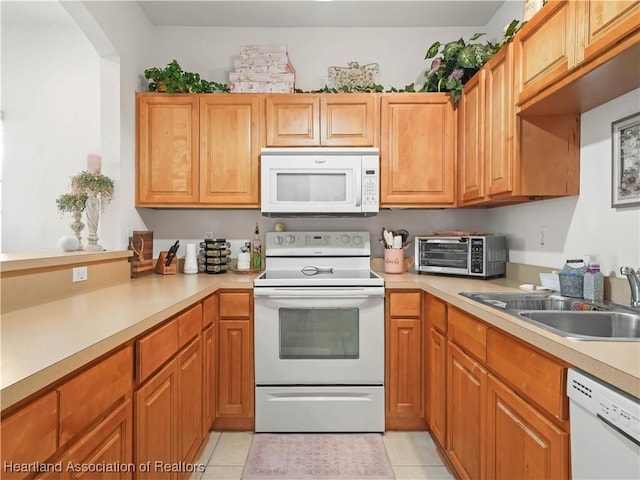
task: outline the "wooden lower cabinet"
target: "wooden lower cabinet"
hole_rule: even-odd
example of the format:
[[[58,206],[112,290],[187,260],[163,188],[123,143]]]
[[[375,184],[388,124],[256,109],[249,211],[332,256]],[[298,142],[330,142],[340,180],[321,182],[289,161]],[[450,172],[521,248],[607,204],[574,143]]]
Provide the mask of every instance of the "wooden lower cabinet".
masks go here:
[[[486,426],[486,479],[520,479],[524,480],[553,479],[569,479],[569,434],[556,426],[490,373],[487,388],[488,398]]]
[[[485,417],[486,408],[487,372],[483,366],[463,352],[456,344],[449,342],[447,348],[447,455],[461,479],[480,479],[485,478],[485,453],[484,434],[486,426]]]
[[[442,447],[446,446],[446,346],[446,337],[434,328],[430,326],[428,336],[428,343],[427,348],[428,354],[427,369],[428,373],[427,378],[428,385],[427,394],[428,416],[430,429],[432,434]]]
[[[121,480],[132,479],[136,469],[132,457],[132,435],[133,431],[132,422],[132,403],[129,398],[97,426],[82,437],[62,458],[62,471],[58,477],[42,477],[46,478],[59,478],[63,480],[82,479]],[[95,472],[90,470],[97,467],[106,469],[115,468],[114,472]]]
[[[202,332],[202,362],[203,366],[202,375],[202,404],[203,410],[202,433],[203,440],[205,438],[212,427],[215,419],[216,403],[216,385],[215,374],[216,370],[215,329],[214,325],[211,325]]]
[[[178,399],[177,363],[174,359],[152,377],[148,382],[134,393],[135,425],[135,464],[140,465],[150,461],[153,466],[156,461],[168,464],[173,463],[177,457]],[[173,479],[177,478],[175,473],[158,471],[152,467],[148,472],[142,472],[139,468],[136,472],[136,478],[152,480]]]
[[[216,428],[243,429],[248,428],[250,422],[253,429],[254,411],[253,354],[252,335],[250,322],[246,320],[227,320],[221,319],[219,323],[218,354],[218,394],[216,418]]]
[[[177,445],[179,462],[190,463],[195,457],[202,442],[202,361],[201,337],[198,337],[177,356],[177,379],[178,401],[177,405],[178,439]],[[177,478],[181,478],[188,472],[181,472]]]
[[[399,290],[388,293],[386,300],[386,359],[385,386],[386,402],[385,423],[387,429],[416,430],[425,429],[426,423],[424,417],[422,354],[422,293],[418,290]]]

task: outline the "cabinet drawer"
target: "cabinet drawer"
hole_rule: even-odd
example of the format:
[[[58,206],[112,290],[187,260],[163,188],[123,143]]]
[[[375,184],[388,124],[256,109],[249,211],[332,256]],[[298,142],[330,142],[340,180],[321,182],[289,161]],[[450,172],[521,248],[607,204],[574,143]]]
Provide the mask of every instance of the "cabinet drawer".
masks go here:
[[[58,388],[59,396],[60,424],[60,446],[64,444],[86,428],[103,414],[121,398],[131,393],[133,380],[133,358],[132,347],[129,346],[112,355]]]
[[[448,333],[450,338],[461,347],[482,361],[486,363],[487,341],[487,325],[463,312],[454,307],[450,307],[448,313]]]
[[[566,394],[566,366],[540,353],[532,347],[525,344],[505,334],[491,329],[488,335],[488,366],[497,374],[513,386],[517,390],[534,401],[548,412],[557,418],[564,421],[568,418],[568,398]]]
[[[219,311],[220,317],[233,318],[245,318],[250,317],[251,297],[249,292],[224,292],[219,294]]]
[[[446,333],[446,319],[447,311],[445,302],[430,294],[425,294],[425,318],[428,323],[442,333]]]
[[[1,428],[2,432],[1,439],[1,461],[3,466],[8,462],[23,464],[35,462],[43,462],[55,453],[57,444],[57,420],[58,412],[56,391],[50,393],[26,406],[7,418],[2,419]],[[21,479],[27,477],[29,473],[11,472],[7,468],[3,468],[2,478],[13,480]]]
[[[137,378],[140,383],[170,358],[178,351],[178,323],[177,319],[173,319],[136,342],[136,366]]]
[[[421,291],[412,291],[410,292],[390,292],[388,297],[389,301],[389,314],[393,317],[416,317],[420,316],[421,310]]]
[[[178,325],[178,331],[179,349],[186,345],[202,331],[202,308],[201,304],[197,304],[177,317]]]

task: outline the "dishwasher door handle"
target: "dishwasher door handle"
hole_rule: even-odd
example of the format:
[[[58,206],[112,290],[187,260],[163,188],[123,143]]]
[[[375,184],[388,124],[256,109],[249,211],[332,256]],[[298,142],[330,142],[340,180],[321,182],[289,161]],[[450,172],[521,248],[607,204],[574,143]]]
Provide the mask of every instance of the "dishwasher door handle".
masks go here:
[[[640,441],[639,441],[635,438],[619,428],[614,424],[600,414],[597,414],[596,417],[605,424],[614,430],[619,434],[623,436],[628,439],[636,445],[640,446]]]

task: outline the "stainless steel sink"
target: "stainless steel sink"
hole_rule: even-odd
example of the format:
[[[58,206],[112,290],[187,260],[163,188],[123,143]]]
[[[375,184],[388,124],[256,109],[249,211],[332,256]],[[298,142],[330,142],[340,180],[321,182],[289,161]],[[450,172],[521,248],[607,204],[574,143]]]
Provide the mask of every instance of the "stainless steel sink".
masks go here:
[[[506,310],[558,310],[565,311],[578,310],[601,311],[610,309],[606,305],[602,304],[595,304],[579,299],[575,299],[551,293],[535,293],[531,294],[512,292],[491,292],[475,293],[461,292],[460,294],[482,303]]]
[[[518,313],[520,317],[553,332],[568,338],[587,340],[614,340],[636,341],[640,340],[640,314],[627,313],[612,311],[593,311],[577,312],[555,311],[526,311]]]
[[[640,311],[610,302],[598,304],[550,293],[535,293],[531,294],[512,292],[461,292],[460,294],[481,303],[506,312],[532,324],[569,339],[598,341],[598,340],[621,341],[640,341]]]

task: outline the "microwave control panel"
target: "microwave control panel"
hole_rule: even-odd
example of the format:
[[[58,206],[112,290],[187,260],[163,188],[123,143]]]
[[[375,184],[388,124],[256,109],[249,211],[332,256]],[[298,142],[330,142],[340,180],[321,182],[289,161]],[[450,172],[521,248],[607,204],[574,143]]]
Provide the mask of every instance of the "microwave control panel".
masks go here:
[[[379,169],[379,157],[376,155],[362,156],[362,211],[373,211],[377,212],[379,209],[379,177],[378,173]]]

